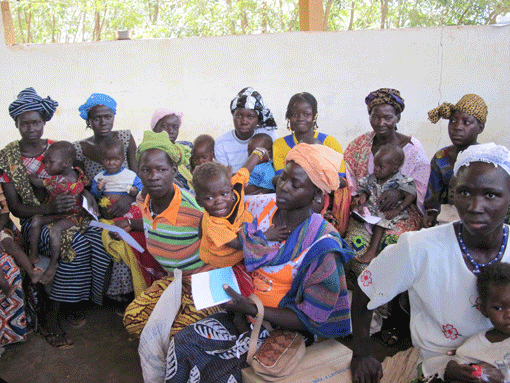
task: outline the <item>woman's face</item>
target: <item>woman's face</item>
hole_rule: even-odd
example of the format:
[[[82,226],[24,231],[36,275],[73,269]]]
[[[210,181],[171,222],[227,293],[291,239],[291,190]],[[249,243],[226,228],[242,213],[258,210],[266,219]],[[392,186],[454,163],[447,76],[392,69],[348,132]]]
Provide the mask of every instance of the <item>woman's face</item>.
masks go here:
[[[377,137],[378,136],[386,136],[392,134],[396,129],[396,125],[400,120],[400,115],[396,113],[396,111],[394,107],[388,104],[380,104],[373,107],[369,116],[370,123]]]
[[[89,110],[88,121],[96,137],[104,137],[109,135],[113,128],[114,120],[115,116],[113,112],[109,107],[102,105],[97,105]]]
[[[173,193],[173,180],[177,170],[177,166],[171,162],[167,154],[161,150],[157,149],[149,149],[141,155],[139,166],[139,176],[142,181],[144,187],[152,199],[157,200],[163,198],[169,194]]]
[[[153,130],[157,133],[164,131],[168,134],[169,138],[172,143],[175,143],[179,133],[180,123],[180,119],[174,114],[165,116],[158,121]]]
[[[510,176],[501,168],[489,163],[479,162],[474,162],[466,166],[461,168],[458,173],[455,189],[454,202],[460,218],[468,232],[474,236],[484,236],[497,235],[501,229],[507,214],[508,208],[510,204]]]
[[[318,189],[312,182],[303,168],[293,161],[289,161],[283,170],[278,180],[276,187],[276,203],[279,209],[286,210],[295,210],[303,208],[307,206],[311,208],[312,202],[316,194]]]
[[[257,112],[254,110],[242,108],[236,108],[233,114],[233,121],[236,134],[237,137],[242,140],[246,140],[252,137],[254,133],[256,127],[259,121]]]
[[[45,122],[38,111],[29,111],[23,113],[17,117],[16,121],[16,125],[20,132],[21,137],[25,141],[32,142],[36,142],[40,140],[43,134],[44,130]]]
[[[483,125],[473,116],[460,111],[455,111],[451,116],[449,121],[448,128],[449,137],[454,145],[464,149],[471,145],[476,144],[478,135],[483,131]]]
[[[313,123],[314,119],[313,110],[312,106],[306,101],[300,101],[293,104],[290,109],[289,120],[291,129],[296,133],[300,134],[306,133],[313,130]]]

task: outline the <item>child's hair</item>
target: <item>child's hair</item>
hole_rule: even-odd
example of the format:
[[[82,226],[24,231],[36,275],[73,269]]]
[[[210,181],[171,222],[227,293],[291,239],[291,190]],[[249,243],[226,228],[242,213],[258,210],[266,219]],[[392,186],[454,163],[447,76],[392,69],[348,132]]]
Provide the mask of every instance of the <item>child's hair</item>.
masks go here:
[[[379,149],[376,154],[380,152],[385,154],[389,152],[392,156],[392,161],[399,166],[399,168],[404,164],[405,158],[405,154],[402,148],[398,145],[389,143],[389,144],[382,145]]]
[[[268,134],[264,133],[258,133],[253,136],[252,137],[250,140],[251,141],[259,140],[262,146],[268,150],[268,151],[272,150],[273,141],[271,137]]]
[[[100,145],[101,152],[104,153],[108,150],[114,149],[118,149],[121,154],[124,155],[124,144],[119,138],[111,136],[113,137],[108,137],[103,140]]]
[[[479,295],[481,299],[481,303],[482,307],[486,304],[489,284],[500,287],[510,284],[510,263],[502,262],[496,262],[496,263],[483,267],[478,275],[477,280],[477,290]]]
[[[214,151],[215,142],[213,137],[209,135],[205,134],[204,134],[197,136],[194,141],[193,146],[194,147],[201,145],[207,145],[208,149],[212,151]]]
[[[58,151],[62,154],[63,158],[70,161],[71,165],[75,162],[76,158],[76,151],[74,146],[71,142],[65,141],[57,141],[50,145],[51,146],[47,149],[50,150]]]
[[[305,102],[309,104],[312,108],[314,118],[317,114],[318,110],[318,104],[316,98],[311,94],[307,92],[302,92],[294,95],[290,99],[288,104],[286,113],[285,118],[288,119],[291,117],[291,109],[296,103],[301,102]]]
[[[193,174],[192,183],[194,189],[197,196],[203,193],[207,190],[207,185],[209,180],[217,179],[220,176],[224,176],[226,180],[230,181],[231,177],[231,169],[220,163],[214,162],[209,162],[200,165],[196,167]]]

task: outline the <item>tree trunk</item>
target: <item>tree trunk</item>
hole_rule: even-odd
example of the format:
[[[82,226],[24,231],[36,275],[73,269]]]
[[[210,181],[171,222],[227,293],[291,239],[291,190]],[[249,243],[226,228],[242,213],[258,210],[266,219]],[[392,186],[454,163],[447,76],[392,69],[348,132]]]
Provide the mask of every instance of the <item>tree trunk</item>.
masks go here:
[[[323,31],[327,31],[329,29],[328,27],[329,15],[332,5],[333,0],[328,0],[326,6],[324,13],[323,24]]]
[[[98,10],[96,9],[94,16],[94,27],[92,39],[94,41],[100,41],[100,25],[101,27],[100,20],[100,15]]]
[[[52,19],[52,43],[54,43],[56,42],[55,37],[55,33],[56,19],[55,15],[53,12]]]
[[[18,21],[20,34],[22,41],[22,43],[25,43],[25,37],[23,32],[23,28],[21,16],[21,9],[19,5],[17,11],[17,15]]]
[[[460,17],[457,23],[457,25],[460,25],[462,23],[465,16],[470,9],[472,5],[472,3],[469,3],[469,4],[464,11]]]
[[[27,17],[26,15],[27,29],[27,36],[26,40],[28,44],[29,43],[31,42],[31,20],[32,16],[31,9],[31,5],[29,5],[29,12]]]
[[[350,17],[349,21],[348,30],[352,30],[353,28],[354,13],[355,5],[355,0],[352,0],[351,3]]]
[[[385,28],[386,20],[388,12],[388,1],[390,0],[380,0],[381,6],[381,18],[380,29],[384,29]]]
[[[159,15],[159,0],[156,0],[156,4],[155,4],[154,8],[153,23],[157,23]]]

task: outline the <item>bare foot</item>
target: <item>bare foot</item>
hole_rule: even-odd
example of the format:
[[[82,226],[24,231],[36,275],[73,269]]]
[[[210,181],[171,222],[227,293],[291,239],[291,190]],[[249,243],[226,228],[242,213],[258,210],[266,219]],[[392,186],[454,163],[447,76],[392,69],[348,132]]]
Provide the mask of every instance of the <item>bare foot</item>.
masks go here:
[[[1,289],[3,293],[7,298],[11,297],[14,292],[16,289],[16,287],[9,284],[10,285],[2,286]]]
[[[33,270],[28,272],[30,278],[32,283],[34,284],[38,283],[41,279],[44,273],[44,270],[39,267],[34,267]]]
[[[52,265],[50,264],[40,279],[40,282],[45,285],[50,284],[53,279],[56,273],[58,265]]]

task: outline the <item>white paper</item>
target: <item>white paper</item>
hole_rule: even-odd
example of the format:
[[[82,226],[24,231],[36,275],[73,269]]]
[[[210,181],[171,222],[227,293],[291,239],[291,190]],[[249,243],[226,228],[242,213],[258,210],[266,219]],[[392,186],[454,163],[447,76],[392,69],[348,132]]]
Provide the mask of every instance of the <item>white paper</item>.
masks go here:
[[[105,224],[98,221],[91,221],[90,226],[93,226],[101,228],[105,230],[106,230],[118,233],[125,242],[138,251],[142,253],[146,250],[135,240],[124,230],[114,225]]]
[[[366,222],[373,225],[377,224],[378,222],[382,220],[382,218],[380,217],[375,216],[371,215],[367,215],[363,216],[356,212],[357,211],[352,211],[352,213]]]
[[[197,310],[201,310],[210,307],[215,306],[230,301],[231,299],[223,289],[223,284],[227,284],[240,295],[239,285],[231,266],[226,268],[216,269],[211,271],[194,274],[191,277],[191,284],[194,303]]]
[[[98,218],[97,216],[94,212],[92,208],[93,207],[89,205],[88,202],[87,198],[84,197],[83,196],[82,201],[83,199],[82,206],[97,222]]]

